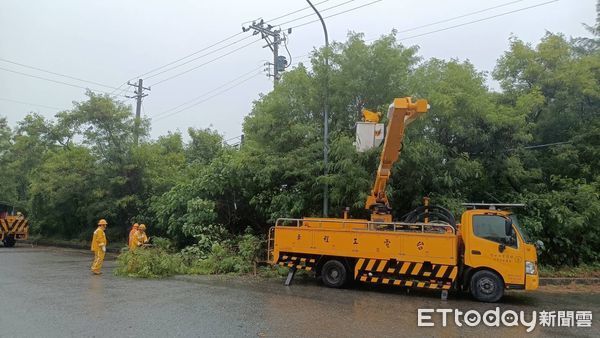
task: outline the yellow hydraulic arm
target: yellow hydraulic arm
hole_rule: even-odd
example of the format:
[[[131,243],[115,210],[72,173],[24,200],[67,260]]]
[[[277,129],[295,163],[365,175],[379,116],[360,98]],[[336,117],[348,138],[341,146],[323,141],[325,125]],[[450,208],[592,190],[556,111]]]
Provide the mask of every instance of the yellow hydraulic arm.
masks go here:
[[[371,220],[378,222],[391,222],[391,210],[386,193],[386,186],[389,179],[393,165],[399,157],[405,132],[405,127],[422,114],[427,112],[429,107],[428,102],[423,99],[417,100],[414,104],[409,96],[404,98],[396,98],[393,103],[389,106],[388,115],[388,125],[376,178],[371,193],[367,198],[365,208],[372,211]]]

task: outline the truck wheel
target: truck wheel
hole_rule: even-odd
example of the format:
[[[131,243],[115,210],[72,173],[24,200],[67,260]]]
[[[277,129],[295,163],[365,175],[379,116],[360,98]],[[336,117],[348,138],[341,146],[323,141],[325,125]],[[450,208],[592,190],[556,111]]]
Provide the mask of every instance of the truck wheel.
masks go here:
[[[479,301],[486,302],[496,302],[502,298],[504,291],[504,284],[501,278],[496,273],[486,270],[482,270],[475,273],[472,277],[470,283],[470,291],[473,297]]]
[[[16,241],[13,235],[10,235],[6,237],[5,238],[3,241],[4,246],[7,247],[14,247]]]
[[[336,288],[341,288],[346,283],[347,279],[347,273],[346,268],[344,264],[337,260],[328,260],[323,266],[321,270],[321,274],[322,280],[325,285],[329,287]]]

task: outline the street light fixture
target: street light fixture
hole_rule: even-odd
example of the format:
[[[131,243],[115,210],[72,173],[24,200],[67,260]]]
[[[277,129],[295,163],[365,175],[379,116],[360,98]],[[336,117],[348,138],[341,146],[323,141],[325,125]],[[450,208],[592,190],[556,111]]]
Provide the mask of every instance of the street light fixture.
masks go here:
[[[329,64],[328,60],[329,48],[328,34],[327,30],[326,25],[321,15],[316,8],[311,2],[310,0],[306,0],[315,12],[319,18],[322,24],[323,29],[325,38],[325,75],[324,98],[323,108],[324,114],[324,145],[323,149],[324,169],[324,176],[326,177],[328,174],[328,151],[329,153],[328,138],[329,134],[328,127],[328,83]],[[323,216],[326,217],[328,216],[328,185],[326,181],[324,185],[323,198]]]

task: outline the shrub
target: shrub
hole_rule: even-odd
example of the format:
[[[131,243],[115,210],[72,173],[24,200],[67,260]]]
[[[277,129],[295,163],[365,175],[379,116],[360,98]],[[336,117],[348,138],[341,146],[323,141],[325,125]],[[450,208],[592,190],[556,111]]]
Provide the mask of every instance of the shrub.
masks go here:
[[[172,250],[173,247],[172,242],[170,239],[162,237],[152,237],[152,243],[155,247],[163,250],[168,252]]]
[[[159,247],[142,249],[142,248],[132,251],[123,252],[117,259],[117,267],[115,270],[115,275],[143,278],[155,278],[171,276],[176,274],[185,273],[186,269],[180,254],[171,254]]]
[[[245,234],[234,239],[213,244],[209,253],[207,254],[202,250],[196,246],[189,247],[181,251],[186,263],[189,267],[188,273],[193,274],[213,274],[236,273],[247,273],[253,270],[253,264],[261,249],[261,239],[247,232]]]
[[[214,244],[210,253],[205,259],[198,259],[190,261],[188,273],[195,274],[215,274],[238,273],[246,273],[252,270],[252,262],[245,259],[240,255],[235,253],[230,245]]]
[[[262,249],[263,241],[258,237],[251,234],[247,228],[245,235],[240,236],[238,243],[238,251],[243,260],[251,262],[255,261]]]
[[[213,243],[208,254],[203,247],[199,245],[188,246],[179,253],[170,253],[171,243],[168,239],[160,238],[154,238],[153,242],[156,247],[123,252],[117,259],[116,275],[145,278],[152,278],[170,276],[176,274],[240,274],[252,271],[254,262],[260,251],[262,242],[260,238],[248,233],[229,240],[225,240],[220,243]]]

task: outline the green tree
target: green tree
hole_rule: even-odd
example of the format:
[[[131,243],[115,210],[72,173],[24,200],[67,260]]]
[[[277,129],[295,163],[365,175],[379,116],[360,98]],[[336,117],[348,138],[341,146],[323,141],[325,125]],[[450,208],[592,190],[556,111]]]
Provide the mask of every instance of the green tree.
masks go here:
[[[542,147],[530,149],[517,149],[513,150],[511,165],[507,172],[513,182],[512,196],[527,203],[529,207],[525,211],[526,225],[533,234],[547,243],[547,250],[542,257],[543,261],[552,264],[574,264],[598,262],[598,253],[593,248],[600,246],[597,234],[600,230],[600,223],[597,214],[600,203],[598,185],[599,173],[598,150],[600,134],[597,110],[600,104],[600,60],[597,55],[577,53],[578,45],[567,41],[563,36],[548,33],[536,47],[515,38],[511,39],[511,47],[499,61],[493,76],[500,81],[504,92],[500,99],[507,106],[522,111],[526,116],[527,129],[531,134],[533,143]]]
[[[596,20],[595,25],[591,26],[587,24],[583,24],[584,28],[594,37],[582,37],[574,39],[575,44],[577,52],[588,53],[595,53],[600,51],[600,1],[597,1],[596,6]]]
[[[80,146],[74,146],[68,149],[60,149],[47,153],[43,162],[33,173],[31,181],[30,204],[32,212],[31,216],[33,229],[47,236],[71,238],[83,233],[90,234],[101,212],[90,208],[100,196],[102,192],[95,188],[99,185],[98,176],[98,169],[95,159],[87,148]]]

